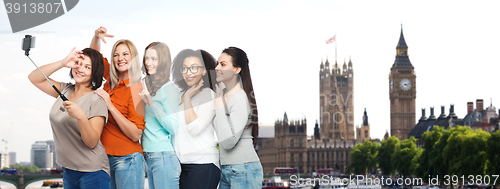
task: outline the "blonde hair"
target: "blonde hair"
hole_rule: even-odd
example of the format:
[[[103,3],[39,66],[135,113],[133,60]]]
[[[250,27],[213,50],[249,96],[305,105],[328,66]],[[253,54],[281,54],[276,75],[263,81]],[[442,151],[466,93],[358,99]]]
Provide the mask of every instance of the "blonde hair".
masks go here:
[[[128,86],[127,87],[131,86],[133,83],[140,82],[141,78],[141,65],[137,50],[134,44],[129,40],[125,39],[121,39],[116,42],[113,46],[111,54],[111,57],[114,57],[114,54],[116,49],[118,45],[125,44],[129,48],[130,52],[130,54],[132,57],[128,71],[130,81]],[[111,58],[110,81],[110,90],[114,89],[117,85],[119,81],[118,74],[119,74],[117,69],[116,68],[114,63],[113,58]]]

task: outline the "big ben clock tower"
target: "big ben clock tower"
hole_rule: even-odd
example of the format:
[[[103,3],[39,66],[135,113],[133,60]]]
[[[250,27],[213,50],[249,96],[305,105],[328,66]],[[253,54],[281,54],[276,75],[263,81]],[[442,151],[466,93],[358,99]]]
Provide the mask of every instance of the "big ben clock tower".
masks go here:
[[[390,100],[391,136],[395,136],[401,140],[408,138],[410,132],[416,124],[415,119],[415,110],[416,88],[416,76],[414,72],[414,68],[409,59],[408,52],[408,47],[405,41],[402,27],[400,37],[400,38],[396,48],[396,57],[389,76],[389,92]]]

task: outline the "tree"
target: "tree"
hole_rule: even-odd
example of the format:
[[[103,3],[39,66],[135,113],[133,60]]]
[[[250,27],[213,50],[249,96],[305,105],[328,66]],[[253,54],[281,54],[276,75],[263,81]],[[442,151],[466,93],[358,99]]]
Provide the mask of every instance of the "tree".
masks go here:
[[[438,126],[434,126],[431,131],[427,131],[423,133],[422,138],[422,142],[424,143],[421,154],[416,160],[416,163],[419,165],[415,167],[415,175],[420,178],[424,178],[424,180],[428,180],[430,174],[431,175],[436,175],[436,173],[433,165],[432,167],[430,161],[432,158],[432,153],[436,144],[439,140],[445,131],[443,127]]]
[[[368,170],[366,169],[371,170],[376,167],[377,160],[376,158],[378,150],[379,145],[368,140],[367,139],[364,143],[358,144],[351,150],[351,163],[350,167],[353,168],[355,173],[358,174],[362,174],[366,172]]]
[[[380,167],[383,173],[383,174],[388,175],[394,173],[394,169],[393,165],[391,161],[392,156],[395,150],[397,145],[400,143],[399,139],[394,136],[390,136],[387,140],[382,141],[378,151],[377,159]]]
[[[406,176],[410,176],[413,171],[411,165],[413,159],[417,154],[417,148],[415,143],[416,139],[414,137],[410,137],[400,142],[400,144],[396,146],[396,148],[393,155],[392,155],[391,159],[394,165],[394,168],[402,175]]]
[[[446,147],[444,148],[443,155],[446,160],[448,164],[448,175],[455,175],[459,176],[466,175],[485,175],[486,166],[487,154],[486,156],[487,141],[490,135],[482,130],[472,130],[468,127],[458,126],[455,129],[451,130],[451,134],[448,140]]]
[[[423,170],[419,167],[421,166],[419,161],[421,157],[423,152],[424,152],[424,149],[422,148],[417,147],[416,149],[416,153],[412,160],[411,161],[410,172],[414,174],[412,175],[417,175],[416,171],[417,173],[419,170]],[[421,178],[423,177],[418,177]]]
[[[444,157],[443,155],[443,151],[446,146],[448,143],[448,138],[449,138],[451,134],[451,130],[453,130],[456,128],[452,128],[448,130],[443,130],[441,136],[437,141],[429,154],[429,166],[432,167],[433,171],[434,174],[431,174],[431,176],[439,176],[439,181],[443,182],[444,178],[444,175],[447,175],[448,169],[448,165],[447,161]]]
[[[490,138],[488,139],[487,144],[487,155],[488,159],[487,174],[495,175],[496,174],[500,174],[500,161],[498,161],[500,158],[500,130],[496,131],[497,132],[492,133]]]
[[[17,164],[17,163],[13,165],[10,166],[16,169],[18,173],[37,172],[40,172],[39,168],[34,165],[29,166]]]

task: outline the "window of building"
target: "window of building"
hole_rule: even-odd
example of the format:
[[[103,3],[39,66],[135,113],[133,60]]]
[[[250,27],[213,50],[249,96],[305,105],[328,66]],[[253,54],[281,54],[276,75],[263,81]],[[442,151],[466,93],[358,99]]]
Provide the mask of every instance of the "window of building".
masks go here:
[[[303,161],[302,158],[303,157],[301,152],[300,154],[299,152],[299,162],[302,162]]]
[[[294,146],[294,140],[292,139],[290,139],[290,147],[293,148]]]
[[[294,154],[292,153],[290,153],[290,162],[294,162]]]
[[[299,147],[302,147],[302,139],[299,139]]]
[[[369,131],[365,130],[365,138],[369,138],[368,132]]]

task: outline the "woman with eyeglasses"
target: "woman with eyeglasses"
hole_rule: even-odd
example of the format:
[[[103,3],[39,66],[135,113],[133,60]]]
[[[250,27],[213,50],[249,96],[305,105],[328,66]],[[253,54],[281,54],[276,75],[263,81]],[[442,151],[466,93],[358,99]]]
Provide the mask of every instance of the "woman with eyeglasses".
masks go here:
[[[190,49],[185,49],[178,54],[174,60],[173,65],[173,79],[182,92],[179,107],[179,127],[174,137],[174,147],[177,155],[181,163],[180,188],[183,189],[213,189],[217,188],[220,179],[219,158],[219,152],[216,146],[214,135],[214,130],[212,122],[215,115],[214,105],[213,101],[215,94],[211,88],[206,86],[212,86],[213,80],[210,71],[215,69],[215,59],[208,52],[201,50],[194,51]]]
[[[220,151],[220,159],[222,174],[219,189],[253,189],[262,188],[263,174],[262,166],[254,148],[258,137],[258,120],[257,107],[249,67],[249,61],[245,52],[237,47],[230,47],[223,50],[222,54],[218,58],[216,70],[217,81],[223,83],[226,87],[224,91],[219,85],[216,88],[217,97],[214,102],[216,111],[216,115],[214,124],[219,141]]]

